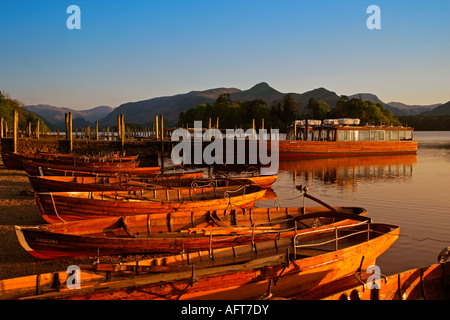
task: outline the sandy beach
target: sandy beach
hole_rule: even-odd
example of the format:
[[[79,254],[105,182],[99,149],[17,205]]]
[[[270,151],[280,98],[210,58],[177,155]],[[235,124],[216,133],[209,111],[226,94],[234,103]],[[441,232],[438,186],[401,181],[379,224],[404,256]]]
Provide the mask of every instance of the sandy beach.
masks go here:
[[[34,194],[25,171],[13,170],[7,170],[0,160],[0,268],[0,279],[12,278],[43,273],[68,270],[66,269],[71,265],[95,263],[97,257],[73,259],[51,260],[41,260],[34,257],[24,250],[17,239],[14,226],[19,225],[27,226],[31,225],[48,224],[42,217],[35,201]],[[104,256],[100,257],[100,261],[107,262],[120,262],[141,259],[150,257],[150,255],[135,255],[133,256]]]

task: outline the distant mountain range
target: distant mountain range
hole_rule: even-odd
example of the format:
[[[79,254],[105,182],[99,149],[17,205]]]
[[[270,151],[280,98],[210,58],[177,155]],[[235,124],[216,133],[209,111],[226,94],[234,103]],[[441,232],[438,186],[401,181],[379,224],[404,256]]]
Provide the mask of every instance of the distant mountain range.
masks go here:
[[[109,125],[111,126],[117,124],[117,114],[124,114],[125,122],[141,124],[148,124],[154,121],[155,116],[164,115],[164,122],[168,125],[176,125],[180,113],[200,104],[204,104],[214,102],[221,94],[228,93],[234,93],[240,91],[239,89],[231,88],[218,88],[204,91],[192,91],[188,93],[171,96],[161,97],[135,102],[131,102],[120,105],[99,122],[103,126]]]
[[[450,100],[449,102],[439,105],[431,110],[429,111],[424,112],[420,115],[428,116],[432,116],[431,115],[435,116],[450,115]]]
[[[155,116],[163,114],[166,126],[174,126],[177,122],[180,113],[200,104],[213,103],[221,94],[229,93],[232,100],[248,101],[258,99],[264,100],[269,107],[275,102],[281,100],[287,93],[280,92],[273,88],[269,84],[262,82],[247,90],[242,90],[235,88],[219,88],[202,91],[192,91],[187,93],[155,98],[134,102],[129,102],[114,108],[107,106],[101,106],[81,111],[47,105],[28,105],[24,107],[35,113],[45,121],[56,127],[64,128],[65,112],[73,112],[73,128],[81,128],[87,125],[92,125],[98,120],[101,127],[117,125],[117,114],[125,114],[125,123],[149,124],[154,121]],[[407,105],[400,102],[383,103],[376,95],[369,93],[359,93],[348,96],[350,98],[359,98],[381,104],[387,109],[391,110],[395,116],[414,115],[441,115],[450,114],[450,101],[444,104],[422,105]],[[302,93],[291,93],[296,100],[301,102],[302,108],[306,106],[310,98],[326,101],[331,108],[335,107],[336,103],[341,97],[337,94],[322,87]]]
[[[59,107],[48,105],[40,104],[38,105],[28,105],[24,106],[30,111],[33,112],[44,120],[46,123],[58,128],[65,128],[65,113],[72,112],[73,126],[75,128],[77,124],[78,128],[86,127],[87,125],[91,125],[97,121],[101,120],[114,110],[114,108],[107,106],[99,106],[91,109],[85,110],[74,110],[69,108],[63,107]]]

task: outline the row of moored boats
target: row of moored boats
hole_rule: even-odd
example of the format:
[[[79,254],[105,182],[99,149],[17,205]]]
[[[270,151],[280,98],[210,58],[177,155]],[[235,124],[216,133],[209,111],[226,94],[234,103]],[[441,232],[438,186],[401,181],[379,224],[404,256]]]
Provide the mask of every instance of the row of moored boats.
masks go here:
[[[81,257],[98,257],[96,263],[57,272],[10,279],[0,280],[0,299],[246,299],[317,299],[351,297],[343,291],[364,283],[372,275],[364,271],[375,262],[376,258],[390,247],[399,236],[399,226],[373,222],[362,207],[332,207],[308,194],[306,188],[300,188],[304,197],[314,200],[322,205],[315,207],[283,207],[255,208],[255,201],[264,198],[266,192],[276,180],[277,176],[262,176],[254,173],[232,178],[228,174],[205,177],[204,171],[185,171],[178,168],[161,174],[161,167],[140,167],[138,157],[115,154],[104,156],[46,153],[24,154],[2,153],[3,164],[9,169],[26,170],[40,211],[47,224],[15,227],[18,240],[24,249],[38,259],[69,259]],[[158,255],[158,257],[117,264],[102,262],[102,256],[135,254]],[[441,264],[443,282],[448,283],[448,266],[445,261]],[[398,296],[404,299],[409,297],[404,293]]]

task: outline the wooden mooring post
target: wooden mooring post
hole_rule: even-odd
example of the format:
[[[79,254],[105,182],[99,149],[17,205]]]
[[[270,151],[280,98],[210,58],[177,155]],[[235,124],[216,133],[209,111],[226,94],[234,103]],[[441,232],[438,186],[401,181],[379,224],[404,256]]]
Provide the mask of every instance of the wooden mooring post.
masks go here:
[[[14,109],[13,114],[13,152],[16,153],[17,153],[18,147],[18,115],[19,117],[18,110],[16,109]]]
[[[121,139],[122,130],[121,127],[122,122],[121,121],[121,117],[122,115],[120,114],[118,115],[117,116],[117,134],[118,132],[117,138],[118,140]]]
[[[68,117],[68,128],[69,146],[69,152],[72,153],[73,149],[73,138],[72,129],[73,131],[72,122],[72,112],[69,112]]]
[[[163,115],[160,115],[160,119],[161,125],[160,124],[161,130],[161,172],[164,173],[164,128],[163,119]]]
[[[252,119],[252,135],[253,139],[256,139],[256,132],[255,119]]]
[[[39,141],[40,135],[40,120],[38,117],[36,120],[35,131],[36,139],[38,139]]]
[[[121,127],[120,125],[121,129],[121,139],[122,151],[124,151],[125,135],[125,129],[124,114],[121,114]]]
[[[65,138],[68,139],[69,139],[68,134],[68,113],[65,113],[65,136],[66,134]]]

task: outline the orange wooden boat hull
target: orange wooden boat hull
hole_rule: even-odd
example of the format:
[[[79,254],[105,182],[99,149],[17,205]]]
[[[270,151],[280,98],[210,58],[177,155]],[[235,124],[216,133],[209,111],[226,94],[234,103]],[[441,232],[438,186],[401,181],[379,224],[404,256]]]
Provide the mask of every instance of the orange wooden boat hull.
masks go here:
[[[107,163],[120,163],[135,162],[138,156],[134,156],[118,157],[117,155],[111,156],[86,156],[74,154],[46,153],[36,153],[32,154],[20,153],[2,153],[2,159],[5,165],[8,169],[15,170],[23,170],[25,169],[21,161],[27,161],[49,162],[63,164],[70,164],[74,162],[81,162],[86,164],[93,163],[100,163],[98,164]]]
[[[85,164],[81,162],[74,165],[65,164],[57,163],[52,163],[33,161],[23,161],[23,165],[27,174],[33,176],[37,176],[41,174],[39,168],[50,168],[62,170],[75,171],[82,171],[95,173],[128,174],[133,175],[152,174],[156,174],[160,172],[161,167],[138,167],[139,162],[111,163],[95,163]]]
[[[168,176],[159,177],[156,175],[150,178],[128,177],[123,177],[117,178],[113,176],[96,177],[90,176],[67,176],[28,176],[30,182],[35,192],[65,192],[88,191],[133,191],[156,188],[156,189],[182,187],[190,187],[193,181],[208,181],[208,179],[193,179],[188,177],[192,176],[196,177],[204,174],[202,172],[197,173]]]
[[[280,159],[303,159],[322,158],[341,157],[356,156],[379,155],[408,154],[416,154],[418,147],[417,141],[313,141],[291,140],[279,140],[278,154]],[[270,141],[267,142],[270,146]]]
[[[446,262],[409,270],[392,275],[385,278],[381,277],[378,283],[379,287],[373,286],[371,281],[369,281],[370,287],[367,283],[368,277],[372,275],[364,272],[360,273],[365,275],[361,279],[364,285],[357,281],[354,276],[342,279],[333,283],[315,288],[304,294],[303,296],[295,297],[296,299],[311,300],[413,300],[446,300],[450,299],[450,262]]]
[[[377,257],[387,250],[397,240],[399,233],[399,227],[383,224],[370,224],[370,237],[363,233],[355,235],[368,226],[351,227],[347,228],[347,234],[355,234],[348,239],[356,237],[354,241],[350,241],[348,245],[337,250],[325,251],[321,254],[312,253],[318,250],[311,249],[311,254],[292,258],[292,251],[287,256],[285,246],[276,246],[277,254],[260,258],[255,252],[255,259],[242,263],[219,267],[211,267],[203,269],[193,269],[187,272],[176,274],[158,274],[146,276],[139,276],[130,280],[118,281],[110,281],[88,288],[32,297],[38,299],[87,299],[102,300],[125,299],[135,300],[142,299],[148,300],[152,299],[239,300],[258,299],[268,294],[276,296],[287,297],[300,294],[318,285],[323,285],[354,274],[361,268],[366,268],[375,263]],[[260,250],[271,241],[259,243]],[[237,247],[234,252],[239,252]]]
[[[358,214],[361,208],[347,208],[347,213],[339,213],[318,211],[306,214],[302,214],[302,208],[288,208],[284,208],[278,212],[274,210],[270,221],[267,220],[268,214],[267,210],[254,210],[251,218],[241,210],[225,213],[193,212],[166,214],[154,214],[133,216],[117,218],[95,219],[29,227],[16,226],[16,233],[20,243],[30,254],[39,259],[54,259],[101,255],[133,254],[140,253],[166,253],[195,252],[235,246],[250,243],[257,243],[273,239],[291,238],[297,235],[299,242],[314,236],[307,233],[311,230],[318,230],[340,226],[361,223],[369,223],[370,219]],[[220,219],[220,226],[215,223],[211,214],[217,215],[216,219]],[[266,217],[266,221],[255,224],[254,220],[264,220]],[[238,225],[232,223],[238,219],[242,220]],[[281,215],[282,219],[274,218]],[[192,228],[185,227],[192,224]],[[181,220],[186,222],[180,225]],[[290,213],[288,218],[286,212]],[[294,228],[295,223],[298,227]]]
[[[53,176],[28,176],[30,182],[35,192],[61,192],[84,191],[113,191],[120,190],[125,191],[158,188],[196,187],[206,186],[211,184],[215,186],[223,186],[249,184],[253,184],[261,186],[265,186],[276,178],[257,177],[229,179],[189,179],[189,174],[181,174],[170,178],[170,175],[166,177],[140,178],[116,177],[111,176],[105,177],[75,177]],[[199,173],[196,173],[191,176],[199,176]]]
[[[242,178],[243,179],[247,179],[251,181],[256,185],[258,185],[266,188],[270,188],[275,181],[277,180],[278,176],[276,175],[269,175],[265,176],[251,176]],[[236,178],[239,179],[241,179],[240,178]]]
[[[166,189],[128,193],[123,191],[109,192],[71,192],[39,193],[35,194],[36,201],[44,219],[50,223],[99,218],[115,217],[154,213],[196,210],[218,210],[236,207],[250,207],[254,205],[255,201],[263,197],[266,190],[260,186],[251,185],[240,188],[236,187],[222,188],[200,188],[195,190],[191,188]],[[141,199],[139,196],[142,192],[151,196],[150,200]],[[227,190],[228,196],[224,195]]]
[[[126,177],[135,178],[135,177],[142,178],[161,178],[162,180],[175,179],[175,180],[185,178],[193,179],[198,178],[203,178],[204,174],[204,171],[185,172],[181,171],[170,171],[168,170],[162,174],[159,170],[157,173],[145,174],[140,173],[130,174],[120,174],[119,176],[126,180]],[[51,176],[74,177],[116,177],[119,175],[117,173],[109,172],[103,172],[101,173],[89,171],[69,170],[65,170],[45,167],[41,167],[38,173],[42,173],[42,176]]]
[[[102,161],[115,162],[134,161],[138,159],[139,155],[121,155],[120,152],[103,155],[87,155],[71,153],[65,154],[67,153],[44,152],[37,152],[31,155],[43,158],[70,159],[77,158],[81,159],[85,159],[89,161],[98,161],[96,160]]]

